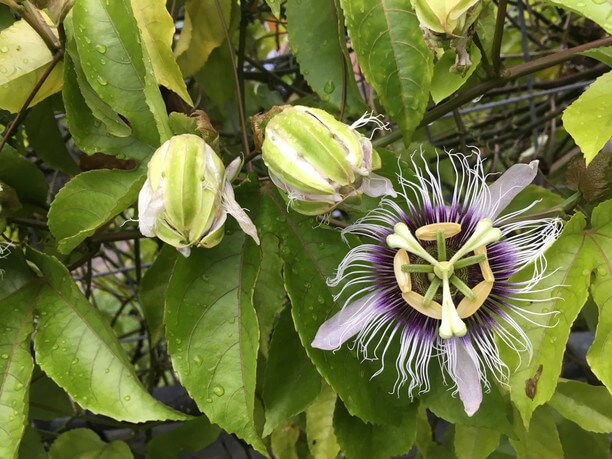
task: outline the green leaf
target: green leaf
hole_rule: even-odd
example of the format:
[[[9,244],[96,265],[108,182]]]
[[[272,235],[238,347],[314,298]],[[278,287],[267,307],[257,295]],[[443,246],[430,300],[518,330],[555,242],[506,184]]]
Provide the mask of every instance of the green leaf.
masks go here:
[[[64,88],[62,94],[70,133],[79,148],[90,155],[99,152],[109,153],[121,158],[143,160],[152,154],[153,150],[151,146],[145,144],[132,137],[119,137],[112,135],[107,126],[112,125],[111,130],[116,133],[125,134],[120,126],[112,121],[114,119],[107,110],[106,104],[99,98],[89,100],[89,104],[97,107],[96,114],[102,121],[96,117],[87,104],[84,94],[88,94],[87,88],[79,86],[74,63],[68,54],[65,58]]]
[[[19,111],[40,79],[47,69],[53,59],[53,55],[37,32],[24,20],[20,20],[0,32],[0,47],[2,59],[0,66],[0,108],[15,113]],[[47,97],[62,89],[62,65],[60,61],[51,72],[28,106],[33,106]]]
[[[205,64],[194,76],[199,85],[202,87],[207,97],[223,112],[225,112],[227,102],[235,98],[235,89],[234,82],[227,76],[232,74],[234,66],[229,52],[226,46],[221,46],[213,50],[210,55]]]
[[[612,113],[609,109],[612,104],[612,93],[609,89],[612,85],[612,70],[596,79],[583,94],[564,111],[562,117],[564,127],[581,149],[584,155],[587,166],[612,136]]]
[[[564,200],[562,196],[548,189],[535,185],[529,185],[521,191],[503,211],[500,215],[507,215],[532,205],[528,212],[523,215],[529,215],[541,212],[545,212],[561,204]]]
[[[29,143],[35,151],[37,156],[50,166],[71,175],[75,175],[79,172],[79,168],[71,157],[67,149],[61,134],[56,123],[52,106],[47,100],[30,109],[25,120],[25,125]]]
[[[133,455],[128,445],[122,441],[115,441],[111,443],[106,443],[101,440],[96,433],[89,429],[79,428],[64,433],[57,437],[51,446],[49,453],[49,459],[64,459],[68,458],[91,459],[132,459]]]
[[[272,450],[276,458],[291,459],[299,459],[296,445],[300,435],[300,430],[298,426],[288,421],[287,423],[277,428],[271,435],[270,440]]]
[[[530,340],[533,347],[533,359],[523,359],[522,364],[510,377],[510,392],[512,401],[518,409],[526,426],[528,426],[532,414],[536,407],[548,401],[554,392],[561,369],[563,354],[571,326],[587,298],[587,289],[593,262],[592,246],[588,243],[583,232],[585,225],[584,215],[577,213],[566,225],[560,237],[546,253],[548,267],[536,289],[549,289],[532,294],[528,297],[544,301],[529,304],[529,310],[534,313],[549,313],[538,318],[537,323],[530,322],[519,317],[514,318]],[[516,368],[519,363],[517,354],[505,346],[500,346],[500,353],[504,362],[511,368]],[[513,281],[523,281],[532,277],[532,266],[512,277]]]
[[[30,161],[15,151],[10,145],[6,144],[0,153],[0,180],[11,187],[16,191],[21,202],[31,204],[44,206],[46,202],[48,190],[45,178],[42,172]]]
[[[74,4],[72,11],[75,39],[83,70],[90,85],[99,96],[103,100],[130,122],[136,138],[154,147],[172,136],[168,126],[166,108],[153,75],[151,62],[146,51],[142,46],[138,28],[128,0],[118,0],[108,3],[103,0],[80,0]]]
[[[500,440],[500,432],[498,431],[485,428],[472,427],[459,424],[455,424],[454,444],[455,452],[458,459],[485,459],[498,447]]]
[[[185,20],[182,32],[176,44],[174,53],[177,62],[184,76],[192,76],[205,64],[212,51],[224,42],[225,36],[223,25],[216,6],[216,1],[218,1],[224,18],[225,24],[229,26],[232,1],[230,0],[188,0],[185,6]]]
[[[335,393],[328,384],[323,384],[320,392],[313,402],[306,410],[306,432],[309,451],[315,459],[332,459],[336,458],[340,449],[334,432],[333,419],[337,397]]]
[[[72,280],[69,272],[57,259],[32,250],[29,259],[35,263],[45,276],[46,281],[38,297],[37,304],[40,315],[34,342],[37,362],[46,374],[71,395],[82,407],[94,412],[130,422],[143,422],[155,420],[181,420],[189,417],[167,407],[153,398],[140,382],[128,357],[108,323],[99,311],[90,304]]]
[[[441,59],[436,62],[434,69],[433,78],[431,82],[431,93],[433,101],[437,104],[463,86],[478,67],[481,60],[481,53],[477,46],[472,44],[470,51],[470,55],[472,64],[463,77],[456,73],[450,71],[451,67],[455,64],[456,52],[452,49],[447,50]]]
[[[552,4],[573,12],[590,19],[602,27],[607,33],[612,33],[612,15],[610,12],[609,4],[605,1],[592,0],[590,1],[562,0],[548,0],[548,2]]]
[[[339,310],[340,305],[334,303],[331,293],[326,284],[326,279],[332,274],[347,251],[340,243],[339,233],[321,228],[312,228],[316,224],[311,218],[293,213],[288,214],[286,205],[274,188],[268,186],[262,189],[261,195],[253,194],[253,204],[247,206],[256,214],[261,211],[258,206],[265,208],[270,214],[275,213],[276,217],[268,220],[260,229],[265,232],[275,230],[282,238],[281,252],[285,265],[284,273],[285,285],[291,301],[293,319],[304,348],[319,372],[338,394],[345,403],[350,412],[365,420],[382,423],[394,423],[400,419],[403,408],[407,403],[406,398],[400,399],[388,393],[390,385],[380,386],[377,380],[371,380],[372,370],[364,364],[345,346],[334,352],[325,351],[313,348],[310,345],[320,325]]]
[[[586,430],[598,433],[607,433],[612,432],[612,396],[604,386],[592,386],[578,381],[560,380],[554,395],[548,403],[567,419],[571,420]]]
[[[369,424],[356,417],[351,416],[344,405],[338,400],[334,414],[334,428],[339,444],[349,459],[385,459],[403,454],[408,453],[414,443],[416,435],[416,405],[412,405],[411,409],[406,410],[401,422],[395,425],[383,425]]]
[[[591,285],[591,293],[599,309],[599,319],[594,340],[586,356],[587,361],[592,371],[606,386],[612,393],[612,358],[612,339],[610,339],[610,330],[612,330],[612,297],[610,293],[612,289],[612,261],[609,256],[612,252],[612,201],[609,200],[601,204],[593,211],[592,220],[592,229],[588,234],[591,244],[593,256],[592,260],[595,264],[595,275]]]
[[[266,419],[263,434],[265,437],[284,421],[302,412],[317,396],[321,387],[320,377],[303,348],[294,327],[289,309],[284,309],[275,327],[265,372],[263,391],[263,399],[265,407]]]
[[[564,456],[559,436],[553,416],[546,408],[540,408],[534,414],[529,430],[527,430],[517,421],[517,439],[509,438],[510,443],[517,453],[517,459],[556,459],[563,458]]]
[[[229,432],[238,435],[264,454],[266,450],[255,427],[254,413],[256,368],[259,334],[256,315],[252,303],[252,296],[258,270],[260,253],[258,248],[240,232],[236,232],[214,249],[194,249],[188,259],[178,258],[167,290],[166,307],[166,331],[169,352],[172,358],[173,365],[187,391],[210,420]]]
[[[205,448],[216,440],[220,432],[220,428],[212,423],[204,416],[199,417],[182,423],[168,432],[161,433],[148,442],[146,448],[146,457],[149,459],[175,459],[185,453],[197,452]]]
[[[74,178],[63,187],[56,196],[50,208],[48,217],[50,230],[58,242],[58,250],[62,253],[68,253],[84,240],[93,234],[101,226],[110,220],[135,201],[147,173],[139,169],[126,171],[122,170],[94,170],[80,174]]]
[[[281,19],[281,6],[282,0],[265,0],[266,3],[270,9],[272,13],[277,19]]]
[[[602,47],[596,48],[581,52],[579,54],[590,57],[604,63],[610,67],[612,67],[612,45],[607,47]]]
[[[48,456],[43,445],[39,434],[34,428],[27,426],[19,448],[18,459],[47,459]]]
[[[433,56],[425,44],[417,19],[408,2],[404,0],[342,0],[341,4],[345,14],[347,28],[361,68],[366,78],[378,95],[389,116],[399,124],[407,144],[423,116],[427,105],[433,72]]]
[[[597,434],[585,431],[575,424],[569,421],[565,420],[557,425],[565,457],[569,459],[579,458],[598,459],[609,459],[609,450],[610,448],[607,434]]]
[[[459,397],[453,395],[453,389],[445,385],[439,368],[433,368],[430,372],[430,391],[422,396],[422,403],[437,416],[455,425],[459,424],[471,427],[478,427],[494,429],[507,434],[511,433],[513,429],[509,418],[511,405],[505,401],[496,385],[492,383],[490,392],[483,394],[483,401],[477,412],[472,416],[468,416]]]
[[[73,416],[76,414],[72,403],[69,397],[64,390],[59,387],[52,379],[47,376],[36,366],[32,379],[29,395],[29,415],[30,419],[37,420],[51,421],[58,418]]]
[[[435,444],[433,437],[432,430],[427,414],[428,413],[421,402],[418,409],[416,419],[416,429],[415,446],[422,457],[427,458],[430,450]]]
[[[26,264],[20,252],[15,251],[8,256],[0,257],[0,337],[0,458],[16,458],[20,443],[27,421],[27,409],[28,391],[33,368],[33,361],[30,351],[30,336],[33,330],[33,322],[32,305],[40,286],[32,281],[36,279]]]
[[[139,298],[148,327],[149,332],[152,345],[157,344],[162,337],[164,332],[164,323],[165,295],[168,285],[177,257],[177,249],[165,244],[157,256],[153,264],[145,273],[140,284],[139,293]]]
[[[307,2],[297,1],[288,1],[286,5],[287,26],[291,47],[300,67],[301,72],[308,83],[320,96],[324,101],[328,101],[340,108],[346,105],[350,113],[362,114],[366,109],[358,89],[346,45],[345,31],[343,25],[339,20],[335,2],[327,0],[311,0]]]
[[[64,26],[66,34],[66,50],[69,54],[72,66],[75,72],[80,94],[91,113],[95,118],[103,123],[108,133],[118,137],[126,137],[130,135],[132,130],[115,110],[100,98],[87,80],[86,76],[83,70],[74,35],[74,28],[71,14],[64,20]]]
[[[142,38],[145,47],[150,58],[154,74],[158,83],[173,91],[193,107],[193,102],[188,92],[179,67],[173,55],[172,44],[175,31],[174,22],[166,8],[166,0],[131,0],[132,7]]]

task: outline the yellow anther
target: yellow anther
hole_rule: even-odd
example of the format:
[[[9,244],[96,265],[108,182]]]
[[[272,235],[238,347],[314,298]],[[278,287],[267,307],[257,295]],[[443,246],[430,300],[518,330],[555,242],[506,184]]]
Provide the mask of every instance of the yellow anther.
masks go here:
[[[421,295],[413,291],[407,292],[401,294],[405,302],[419,312],[429,317],[439,320],[442,318],[442,306],[437,302],[432,300],[427,308],[424,305],[424,297]]]
[[[402,270],[402,265],[409,264],[410,260],[407,250],[401,249],[396,252],[394,259],[394,272],[396,280],[400,289],[402,293],[410,292],[412,289],[411,274]]]
[[[479,264],[484,280],[488,282],[494,282],[495,278],[488,261],[488,258],[486,258],[481,262]],[[477,255],[483,255],[487,256],[487,251],[486,247],[482,246],[483,247],[476,248],[473,252]]]
[[[466,297],[464,297],[457,307],[457,314],[463,319],[471,316],[482,306],[489,295],[493,287],[493,282],[483,281],[472,288],[475,298],[471,300]]]
[[[428,241],[435,241],[437,238],[437,233],[442,232],[445,240],[460,233],[462,229],[461,225],[457,223],[449,222],[443,222],[441,223],[437,223],[425,225],[418,228],[415,233],[416,237],[421,240]]]

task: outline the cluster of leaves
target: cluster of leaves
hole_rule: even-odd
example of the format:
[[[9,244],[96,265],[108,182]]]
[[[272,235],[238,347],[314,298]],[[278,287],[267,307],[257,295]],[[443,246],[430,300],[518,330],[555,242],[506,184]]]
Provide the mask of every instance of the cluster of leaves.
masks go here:
[[[608,202],[610,153],[598,153],[612,136],[611,39],[603,34],[612,30],[605,2],[484,2],[471,50],[473,64],[464,77],[450,72],[455,56],[452,48],[434,59],[409,0],[186,0],[74,0],[24,1],[0,0],[0,121],[5,127],[0,157],[0,457],[172,457],[208,446],[223,429],[267,457],[386,458],[416,449],[421,457],[608,457],[607,432],[612,431],[611,297],[612,205]],[[515,370],[507,387],[492,387],[477,414],[469,418],[435,371],[430,392],[415,400],[390,395],[394,372],[369,379],[377,367],[358,360],[350,348],[328,353],[309,346],[319,326],[339,309],[325,282],[347,250],[337,230],[377,205],[373,199],[323,222],[291,212],[270,181],[247,125],[247,117],[287,102],[323,107],[347,121],[372,108],[387,115],[395,130],[375,140],[383,159],[382,173],[394,181],[398,159],[421,147],[432,160],[434,147],[461,147],[477,142],[494,173],[515,162],[540,158],[544,182],[556,191],[533,185],[516,198],[515,209],[541,199],[531,210],[534,216],[572,214],[558,242],[549,250],[548,271],[541,287],[558,286],[532,306],[535,312],[559,311],[542,326],[520,322],[534,346],[534,359],[520,362],[510,351],[504,357]],[[227,162],[242,152],[247,164],[235,193],[259,229],[260,247],[230,225],[222,245],[183,258],[172,248],[141,238],[134,223],[134,203],[145,178],[147,160],[162,142],[180,133],[195,133],[211,140]],[[586,353],[575,349],[583,336],[594,338]],[[440,173],[452,182],[450,165],[442,163]]]

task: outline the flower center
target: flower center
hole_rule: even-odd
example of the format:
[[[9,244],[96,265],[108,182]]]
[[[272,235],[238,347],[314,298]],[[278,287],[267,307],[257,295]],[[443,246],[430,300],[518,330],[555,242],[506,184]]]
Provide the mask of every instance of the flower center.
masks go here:
[[[501,230],[494,228],[491,220],[483,219],[477,223],[472,235],[448,260],[447,253],[446,239],[461,233],[461,226],[456,223],[448,222],[426,225],[417,229],[414,237],[405,223],[399,223],[394,226],[394,233],[387,237],[387,246],[399,249],[394,258],[394,273],[403,298],[410,306],[425,315],[440,320],[439,335],[444,339],[463,336],[468,332],[463,319],[472,315],[481,307],[491,291],[495,279],[487,259],[486,245],[501,239]],[[479,264],[483,280],[471,288],[461,278],[460,272],[465,272],[464,268]],[[413,277],[426,272],[428,283],[424,296],[413,290]],[[436,241],[437,253],[435,258],[419,241]],[[456,307],[451,285],[464,296]],[[410,254],[415,255],[429,264],[411,264]],[[442,304],[433,299],[442,288]]]

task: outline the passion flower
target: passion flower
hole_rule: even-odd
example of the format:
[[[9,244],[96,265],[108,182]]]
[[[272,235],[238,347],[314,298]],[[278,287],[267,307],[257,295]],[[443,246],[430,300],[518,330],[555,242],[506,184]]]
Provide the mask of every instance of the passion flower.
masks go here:
[[[183,134],[171,138],[158,148],[149,162],[147,178],[139,194],[139,227],[142,234],[148,237],[158,237],[165,242],[177,248],[183,255],[188,256],[193,245],[208,248],[219,244],[224,235],[224,225],[228,212],[237,220],[243,231],[259,243],[255,226],[236,201],[230,181],[240,168],[241,161],[238,157],[226,169],[221,160],[210,146],[200,137],[190,134]]]
[[[370,140],[359,133],[356,128],[369,121],[380,122],[376,117],[366,116],[350,126],[338,121],[325,111],[308,107],[295,106],[286,108],[272,118],[265,127],[265,135],[262,147],[262,157],[269,170],[269,175],[274,184],[283,192],[291,207],[298,212],[307,215],[318,215],[329,212],[349,198],[359,198],[362,193],[374,197],[395,193],[389,180],[371,172],[380,167],[380,157],[373,148]]]
[[[503,383],[509,376],[508,366],[500,359],[495,336],[516,351],[531,353],[531,343],[512,316],[530,316],[530,308],[518,306],[542,277],[546,264],[542,254],[558,236],[561,228],[560,220],[553,218],[517,221],[530,206],[505,216],[499,216],[514,197],[533,180],[537,172],[537,161],[513,166],[492,185],[487,186],[480,156],[472,155],[476,165],[470,166],[468,157],[457,154],[448,154],[456,175],[454,187],[447,202],[439,175],[427,166],[421,168],[414,164],[415,179],[402,179],[404,207],[385,197],[380,206],[344,232],[370,238],[372,242],[360,245],[349,251],[328,285],[342,287],[335,299],[346,296],[343,309],[320,327],[311,346],[332,351],[354,336],[358,354],[366,359],[383,361],[388,350],[395,342],[399,347],[396,366],[398,374],[394,392],[407,384],[410,397],[416,389],[420,394],[429,390],[429,362],[436,357],[444,373],[449,375],[468,415],[475,414],[482,400],[482,386],[489,387],[488,374]],[[510,276],[535,261],[533,278],[523,283],[509,282]],[[409,192],[417,197],[409,200]]]

